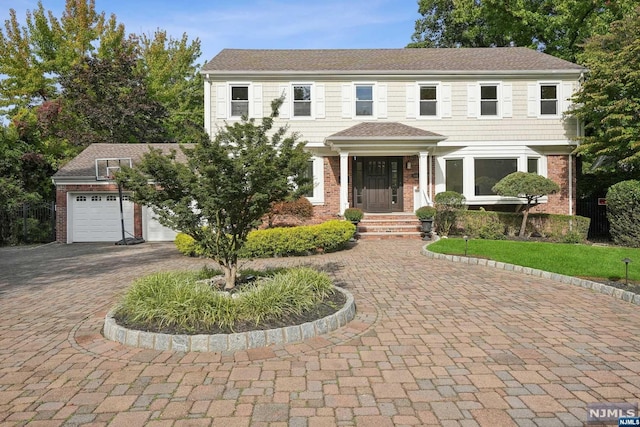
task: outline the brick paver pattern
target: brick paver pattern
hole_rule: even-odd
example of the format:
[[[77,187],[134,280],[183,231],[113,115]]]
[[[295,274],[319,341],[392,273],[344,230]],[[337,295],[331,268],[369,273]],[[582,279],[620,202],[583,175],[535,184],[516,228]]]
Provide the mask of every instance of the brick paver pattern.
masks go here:
[[[637,402],[640,398],[640,311],[635,305],[601,294],[553,281],[485,267],[428,259],[420,254],[422,241],[361,241],[353,248],[336,254],[245,262],[243,266],[315,265],[328,271],[338,284],[354,294],[358,312],[356,319],[344,328],[306,342],[226,354],[214,353],[171,353],[132,348],[105,340],[100,333],[105,314],[134,278],[155,271],[212,266],[212,261],[181,257],[171,244],[147,244],[125,247],[103,244],[48,245],[37,247],[0,249],[0,426],[281,426],[304,427],[339,426],[537,426],[584,425],[587,402]]]

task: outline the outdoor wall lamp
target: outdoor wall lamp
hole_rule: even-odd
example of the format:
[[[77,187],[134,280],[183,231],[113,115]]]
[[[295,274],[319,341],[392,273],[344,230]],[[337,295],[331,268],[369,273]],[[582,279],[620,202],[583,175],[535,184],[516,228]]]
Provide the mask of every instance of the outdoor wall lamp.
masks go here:
[[[409,160],[406,164],[406,168],[407,170],[411,170],[412,168],[412,164]]]

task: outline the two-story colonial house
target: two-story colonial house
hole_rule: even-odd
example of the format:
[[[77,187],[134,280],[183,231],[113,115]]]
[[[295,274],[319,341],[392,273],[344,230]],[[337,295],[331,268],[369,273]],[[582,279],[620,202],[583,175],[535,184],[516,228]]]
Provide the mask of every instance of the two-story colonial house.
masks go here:
[[[535,172],[551,178],[560,185],[561,191],[543,200],[542,210],[552,213],[574,214],[575,201],[575,163],[571,154],[581,127],[576,120],[565,115],[585,69],[580,66],[527,48],[502,48],[312,50],[223,50],[201,69],[205,79],[205,127],[211,135],[224,123],[239,120],[241,116],[260,117],[270,114],[270,101],[284,94],[286,100],[280,111],[280,123],[301,134],[314,156],[308,171],[314,176],[315,188],[309,197],[319,215],[334,216],[348,207],[357,207],[371,213],[413,212],[417,207],[430,204],[435,194],[449,189],[465,194],[468,206],[492,209],[511,209],[522,201],[498,197],[490,189],[503,177],[514,171]]]
[[[307,171],[314,179],[314,190],[308,195],[318,218],[335,217],[349,207],[359,207],[367,213],[412,213],[419,206],[430,204],[436,193],[451,190],[464,194],[470,208],[515,210],[521,200],[500,197],[491,192],[492,185],[513,171],[536,172],[559,183],[561,191],[546,197],[536,209],[551,213],[575,214],[575,163],[572,153],[581,130],[579,122],[565,113],[570,110],[570,97],[578,88],[584,67],[526,48],[504,48],[315,50],[223,50],[203,67],[204,83],[205,128],[212,137],[219,127],[245,116],[259,118],[270,114],[271,100],[285,95],[277,125],[288,125],[291,132],[298,132],[313,156]],[[53,176],[57,187],[57,240],[62,242],[119,240],[121,235],[118,188],[104,176],[121,162],[134,163],[148,150],[147,144],[93,144]],[[171,240],[175,233],[159,225],[150,210],[123,199],[123,219],[128,233],[149,240]],[[173,144],[158,144],[166,151]]]

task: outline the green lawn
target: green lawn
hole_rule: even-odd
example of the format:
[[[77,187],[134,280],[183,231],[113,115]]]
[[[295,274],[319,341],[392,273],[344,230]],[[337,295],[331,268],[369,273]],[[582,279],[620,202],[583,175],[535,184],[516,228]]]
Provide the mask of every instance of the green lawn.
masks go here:
[[[633,260],[629,265],[629,281],[640,282],[640,249],[631,248],[569,244],[512,241],[476,240],[472,239],[468,241],[467,256],[484,258],[507,263],[524,266],[571,276],[611,279],[625,278],[625,263],[621,261],[626,258]],[[465,249],[465,240],[458,238],[441,239],[437,242],[429,245],[428,249],[433,252],[458,255],[464,255]]]

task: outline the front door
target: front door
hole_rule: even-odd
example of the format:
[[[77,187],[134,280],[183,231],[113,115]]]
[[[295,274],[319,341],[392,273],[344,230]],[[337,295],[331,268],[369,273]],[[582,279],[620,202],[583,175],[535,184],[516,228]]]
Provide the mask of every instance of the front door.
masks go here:
[[[362,209],[366,212],[379,213],[398,211],[402,211],[402,158],[390,157],[365,157],[356,159],[353,164],[354,184],[354,206]]]

